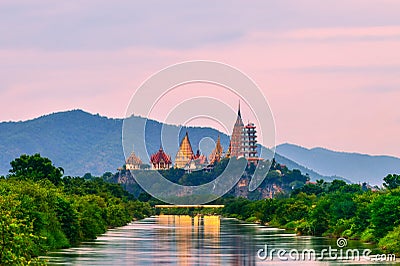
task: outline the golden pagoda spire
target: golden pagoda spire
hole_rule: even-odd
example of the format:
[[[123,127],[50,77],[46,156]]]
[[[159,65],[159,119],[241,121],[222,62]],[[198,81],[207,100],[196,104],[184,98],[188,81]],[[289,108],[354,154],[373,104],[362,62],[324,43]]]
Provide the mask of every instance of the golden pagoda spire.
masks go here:
[[[220,135],[218,135],[218,137],[216,145],[214,149],[211,154],[209,160],[211,165],[212,164],[218,162],[222,159],[223,153],[223,149],[220,140]]]
[[[180,144],[180,146],[175,159],[175,168],[181,168],[185,167],[188,162],[194,157],[194,154],[189,140],[188,133],[187,131],[186,133]]]
[[[242,156],[243,156],[243,132],[244,126],[243,121],[241,115],[240,106],[240,102],[239,100],[238,112],[236,121],[234,125],[233,130],[231,137],[229,151],[229,157],[234,157],[238,158]]]

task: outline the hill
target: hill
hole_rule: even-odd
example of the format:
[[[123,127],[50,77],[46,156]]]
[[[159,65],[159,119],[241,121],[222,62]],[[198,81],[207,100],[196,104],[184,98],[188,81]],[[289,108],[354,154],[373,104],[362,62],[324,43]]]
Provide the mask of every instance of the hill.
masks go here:
[[[293,161],[294,161],[323,175],[338,175],[346,178],[355,183],[362,182],[367,182],[371,184],[381,184],[383,177],[390,173],[400,173],[400,159],[395,157],[387,156],[374,156],[356,153],[338,152],[322,148],[315,148],[309,149],[288,143],[279,145],[276,149],[278,153]]]
[[[43,156],[50,158],[56,166],[63,166],[66,175],[79,176],[89,172],[96,176],[108,171],[115,172],[117,168],[123,165],[124,159],[121,134],[123,119],[113,119],[88,113],[81,110],[74,110],[64,112],[55,113],[27,121],[19,122],[6,122],[0,123],[0,174],[6,175],[10,167],[9,162],[23,154],[30,154],[39,153]],[[194,127],[184,127],[181,131],[182,135],[188,130],[192,144],[197,143],[204,137],[208,136],[215,140],[220,134],[222,146],[226,150],[229,144],[229,137],[212,128]],[[153,120],[148,120],[147,125],[149,132],[147,141],[149,154],[156,152],[160,146],[160,134],[163,124]],[[314,171],[310,170],[283,156],[276,155],[277,162],[284,164],[290,169],[298,169],[304,173],[308,173],[313,180],[319,179],[332,180],[334,177],[323,176]],[[177,146],[168,142],[164,148],[173,158],[177,151]],[[173,125],[165,125],[170,133],[180,128]],[[130,118],[139,122],[145,118],[135,116]],[[140,157],[146,162],[146,154],[138,151]]]
[[[124,163],[124,158],[121,135],[123,119],[112,119],[98,115],[93,115],[81,110],[55,113],[27,121],[19,122],[6,122],[0,123],[0,174],[6,175],[10,167],[9,162],[23,154],[31,154],[38,153],[51,159],[55,165],[63,167],[66,175],[79,176],[89,172],[95,175],[100,175],[107,171],[113,172]],[[162,124],[153,120],[148,120],[147,125],[149,132],[147,141],[150,154],[156,152],[160,146],[160,135]],[[181,133],[189,132],[192,143],[197,143],[205,136],[209,136],[216,140],[219,132],[210,128],[202,128],[190,127],[182,129]],[[163,148],[173,156],[177,151],[172,144]],[[229,142],[228,136],[221,134],[222,146],[227,147]],[[131,117],[135,120],[145,120],[140,117]],[[166,128],[178,128],[177,126],[167,125]],[[138,153],[144,159],[146,155]]]

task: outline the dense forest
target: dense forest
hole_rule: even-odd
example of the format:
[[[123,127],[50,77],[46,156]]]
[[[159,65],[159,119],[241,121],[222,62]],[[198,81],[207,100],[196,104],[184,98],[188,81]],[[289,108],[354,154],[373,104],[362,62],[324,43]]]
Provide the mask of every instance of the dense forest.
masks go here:
[[[221,213],[223,216],[236,218],[250,222],[257,222],[292,230],[301,235],[307,235],[337,237],[342,237],[376,243],[382,251],[400,254],[400,175],[388,175],[384,180],[385,189],[379,190],[372,190],[365,185],[349,184],[339,180],[335,180],[329,183],[322,180],[317,181],[316,184],[308,184],[295,190],[290,194],[283,194],[271,199],[266,199],[255,201],[242,198],[221,198],[218,203],[226,205]]]
[[[29,263],[35,263],[40,264],[45,263],[37,258],[51,249],[63,248],[75,245],[84,240],[93,239],[104,232],[109,228],[125,225],[135,219],[141,219],[152,214],[153,210],[148,203],[144,203],[134,199],[132,195],[122,189],[120,185],[106,182],[100,178],[88,179],[67,177],[62,178],[63,170],[54,166],[51,161],[37,154],[32,156],[23,155],[11,163],[12,168],[7,178],[2,177],[0,181],[0,265],[25,265]]]

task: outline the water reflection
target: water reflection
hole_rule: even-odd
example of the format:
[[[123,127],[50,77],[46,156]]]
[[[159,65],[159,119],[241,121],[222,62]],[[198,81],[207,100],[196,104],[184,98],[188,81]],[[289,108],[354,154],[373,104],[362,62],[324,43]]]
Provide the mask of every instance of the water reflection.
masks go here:
[[[220,265],[218,253],[220,249],[220,216],[194,216],[196,217],[184,216],[162,215],[156,218],[156,224],[165,225],[166,227],[158,231],[157,238],[161,240],[160,243],[164,243],[164,248],[167,256],[172,250],[176,257],[175,262],[179,265],[190,265],[194,264],[205,265]],[[158,263],[162,263],[167,261],[159,260]]]
[[[280,264],[291,265],[296,264],[319,265],[343,264],[338,262],[282,262],[275,257],[273,261],[262,261],[257,258],[257,251],[266,244],[271,248],[300,249],[312,248],[319,251],[330,245],[335,246],[335,240],[312,237],[299,237],[293,234],[285,233],[283,230],[250,224],[241,223],[233,219],[225,219],[218,216],[198,216],[192,217],[186,216],[162,215],[135,222],[123,227],[110,230],[96,240],[83,243],[78,247],[58,251],[50,253],[48,257],[50,265],[166,265],[271,265]],[[352,248],[364,249],[371,246],[357,242],[349,242]],[[370,264],[366,261],[357,263]]]

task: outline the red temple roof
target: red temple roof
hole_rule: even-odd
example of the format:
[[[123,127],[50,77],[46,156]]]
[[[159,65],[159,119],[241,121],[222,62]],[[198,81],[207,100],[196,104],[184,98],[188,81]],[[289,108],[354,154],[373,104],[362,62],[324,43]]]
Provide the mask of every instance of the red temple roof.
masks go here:
[[[155,163],[156,164],[162,161],[167,164],[172,164],[171,157],[164,152],[161,146],[159,150],[159,151],[151,156],[151,163]]]
[[[255,123],[250,123],[250,122],[244,127],[247,128],[254,128],[255,130],[256,126],[253,124]]]

